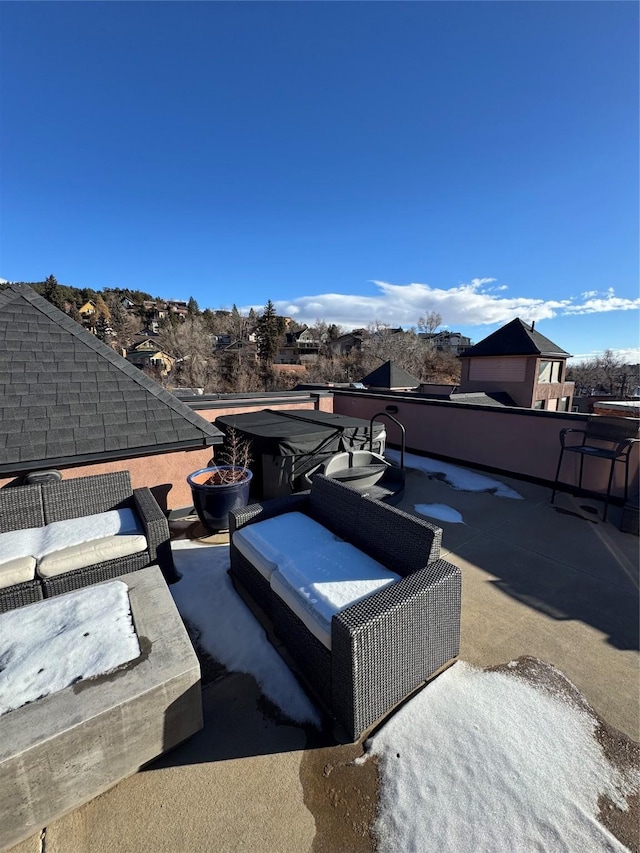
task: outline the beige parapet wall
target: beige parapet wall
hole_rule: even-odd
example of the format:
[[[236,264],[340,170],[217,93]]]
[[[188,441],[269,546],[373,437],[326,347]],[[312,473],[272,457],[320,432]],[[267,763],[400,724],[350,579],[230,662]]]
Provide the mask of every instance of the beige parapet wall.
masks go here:
[[[397,408],[393,415],[405,426],[407,448],[469,466],[482,466],[509,474],[553,482],[560,449],[559,432],[564,427],[583,428],[588,416],[580,414],[537,411],[526,409],[482,407],[444,401],[413,399],[399,395],[383,395],[351,394],[335,391],[333,408],[336,413],[368,419],[388,406]],[[605,460],[587,459],[584,466],[583,485],[585,489],[605,493],[610,467]],[[629,495],[637,494],[639,486],[639,445],[631,450],[629,484]],[[577,482],[577,454],[567,454],[563,462],[561,482]],[[621,497],[624,490],[624,466],[618,463],[611,495]],[[387,420],[388,443],[400,443],[399,429]]]

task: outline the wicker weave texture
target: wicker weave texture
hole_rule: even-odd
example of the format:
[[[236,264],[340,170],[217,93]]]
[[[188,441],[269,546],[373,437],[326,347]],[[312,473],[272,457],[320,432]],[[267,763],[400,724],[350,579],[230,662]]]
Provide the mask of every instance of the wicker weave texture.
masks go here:
[[[229,516],[230,528],[229,526],[230,536],[237,530],[247,524],[265,520],[289,512],[295,511],[309,513],[309,498],[308,493],[299,493],[252,504],[230,511]]]
[[[34,580],[0,589],[0,613],[6,612],[25,605],[37,602],[43,599],[43,593],[41,585],[38,580]]]
[[[131,504],[132,490],[129,471],[123,471],[76,478],[52,483],[43,483],[41,487],[44,507],[45,523],[50,523],[108,511],[124,507]]]
[[[334,617],[332,626],[332,708],[336,717],[352,737],[356,737],[459,653],[461,600],[461,574],[457,567],[440,560],[340,612]]]
[[[272,595],[271,616],[274,631],[298,666],[301,674],[322,705],[332,716],[336,716],[332,703],[332,683],[331,672],[332,668],[331,653],[306,627],[303,623],[276,594]]]
[[[403,577],[399,582],[390,585],[337,614],[332,621],[332,650],[328,650],[272,590],[262,576],[231,542],[231,572],[257,601],[323,707],[338,721],[353,740],[458,654],[460,638],[461,574],[458,568],[438,558],[442,530],[427,522],[363,496],[360,492],[333,479],[315,477],[310,497],[298,502],[285,497],[232,512],[231,530],[295,509],[304,512]]]
[[[0,490],[0,532],[5,532],[43,526],[45,522],[40,485],[28,485],[15,487],[9,486]]]
[[[170,534],[167,520],[149,489],[131,489],[129,472],[125,471],[78,478],[72,480],[5,488],[0,491],[0,532],[28,527],[38,527],[50,522],[80,517],[127,506],[135,510],[144,530],[147,540],[147,549],[139,554],[104,562],[49,579],[36,578],[33,582],[18,586],[24,590],[2,591],[3,601],[2,607],[6,610],[47,597],[109,579],[157,563],[160,567],[167,582],[172,583],[179,579],[175,569],[170,544]],[[38,589],[38,597],[34,598],[33,587]]]
[[[250,595],[266,614],[271,615],[271,603],[272,597],[269,583],[231,542],[230,551],[230,568],[229,573],[233,579],[238,580]]]

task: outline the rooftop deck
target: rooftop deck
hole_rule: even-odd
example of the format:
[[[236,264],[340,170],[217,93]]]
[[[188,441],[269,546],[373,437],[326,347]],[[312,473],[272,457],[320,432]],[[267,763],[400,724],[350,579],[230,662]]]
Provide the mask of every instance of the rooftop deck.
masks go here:
[[[138,853],[143,850],[166,851],[308,851],[373,850],[368,828],[375,812],[378,776],[373,762],[355,766],[349,763],[362,752],[362,745],[336,745],[330,732],[318,733],[287,723],[261,695],[252,677],[225,669],[202,654],[205,728],[188,742],[94,800],[45,828],[46,853]],[[611,507],[607,524],[600,521],[602,503],[561,493],[552,507],[548,488],[505,477],[498,478],[521,494],[524,500],[512,500],[485,493],[458,492],[445,483],[411,469],[402,508],[412,513],[416,504],[441,504],[459,511],[464,523],[437,521],[444,529],[442,556],[461,567],[463,579],[461,659],[483,667],[504,663],[527,654],[551,663],[570,679],[607,723],[637,741],[640,733],[638,661],[638,539],[619,530],[620,508]],[[209,536],[193,517],[173,524],[174,537],[198,538],[219,546],[222,536]],[[14,848],[14,853],[34,853],[43,849],[39,835]]]

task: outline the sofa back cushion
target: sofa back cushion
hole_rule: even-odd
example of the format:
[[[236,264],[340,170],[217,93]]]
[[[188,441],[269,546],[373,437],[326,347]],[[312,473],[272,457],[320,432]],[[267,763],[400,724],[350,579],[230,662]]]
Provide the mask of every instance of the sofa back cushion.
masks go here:
[[[129,472],[123,471],[76,478],[41,485],[45,520],[47,524],[54,522],[100,513],[125,507],[131,502],[132,490]]]
[[[0,489],[0,532],[5,532],[42,526],[44,522],[44,515],[41,490],[40,484],[14,487],[10,486]]]

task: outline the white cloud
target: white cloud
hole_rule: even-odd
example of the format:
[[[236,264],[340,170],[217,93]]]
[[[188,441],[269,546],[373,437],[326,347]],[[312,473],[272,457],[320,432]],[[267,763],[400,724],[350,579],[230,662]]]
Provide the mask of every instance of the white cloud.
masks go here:
[[[504,324],[518,316],[526,322],[542,320],[564,315],[574,315],[640,309],[640,299],[630,299],[616,296],[612,288],[603,292],[585,291],[580,296],[556,300],[506,295],[507,285],[495,285],[495,278],[477,278],[449,288],[439,288],[420,283],[397,284],[376,280],[370,282],[377,288],[369,295],[329,293],[301,296],[292,300],[275,302],[278,313],[293,317],[298,321],[311,324],[318,318],[350,328],[365,326],[375,320],[383,321],[391,325],[408,327],[416,324],[419,317],[431,311],[440,312],[448,327]]]
[[[606,295],[593,295],[594,292],[589,292],[588,296],[582,304],[570,305],[561,313],[567,315],[575,315],[607,312],[617,310],[631,310],[640,308],[640,298],[632,300],[615,296],[613,291],[609,290]]]

